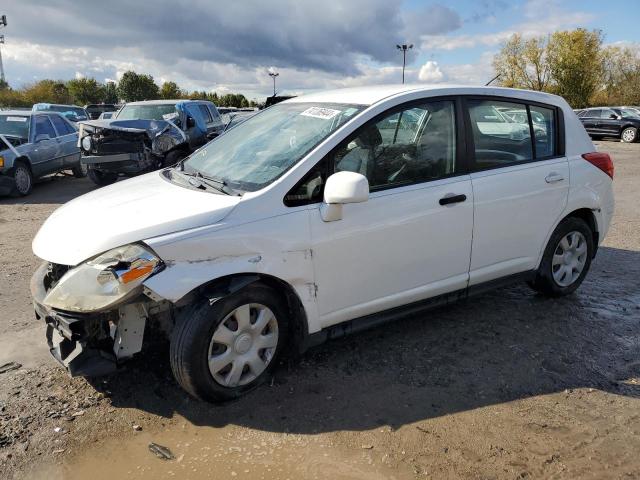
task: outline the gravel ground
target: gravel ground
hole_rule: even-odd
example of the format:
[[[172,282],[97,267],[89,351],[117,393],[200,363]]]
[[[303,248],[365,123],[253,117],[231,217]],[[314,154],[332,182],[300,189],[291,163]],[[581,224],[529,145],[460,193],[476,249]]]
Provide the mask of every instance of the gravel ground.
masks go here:
[[[89,181],[56,177],[43,182],[28,199],[0,199],[0,320],[0,365],[13,361],[23,366],[0,374],[0,477],[7,478],[209,478],[213,472],[223,478],[640,478],[640,209],[640,146],[598,141],[600,150],[611,152],[616,165],[616,212],[610,232],[580,290],[572,296],[555,300],[540,298],[523,285],[503,289],[315,348],[298,362],[280,366],[272,383],[233,403],[215,407],[188,398],[171,379],[165,343],[115,376],[95,380],[71,379],[48,358],[41,326],[34,321],[28,290],[29,279],[38,262],[31,253],[30,242],[42,221],[60,204],[93,188]],[[169,447],[175,459],[162,461],[147,450],[149,441]]]

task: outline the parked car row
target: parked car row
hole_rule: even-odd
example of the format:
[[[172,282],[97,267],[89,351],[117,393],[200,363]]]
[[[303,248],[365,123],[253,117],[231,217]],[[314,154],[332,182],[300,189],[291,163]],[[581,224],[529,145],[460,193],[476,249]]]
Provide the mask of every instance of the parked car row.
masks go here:
[[[595,139],[601,138],[606,136],[619,138],[626,143],[632,143],[638,141],[640,136],[639,132],[640,126],[640,107],[632,107],[622,106],[620,107],[596,107],[577,110],[576,113],[590,136]]]

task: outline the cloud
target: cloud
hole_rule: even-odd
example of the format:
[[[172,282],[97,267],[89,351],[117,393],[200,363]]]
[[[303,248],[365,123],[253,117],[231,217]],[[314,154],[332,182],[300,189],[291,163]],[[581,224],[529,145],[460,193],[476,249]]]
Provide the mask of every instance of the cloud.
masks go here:
[[[441,81],[444,79],[444,75],[439,66],[437,62],[433,61],[428,61],[420,68],[418,76],[419,80],[425,82],[436,83]]]

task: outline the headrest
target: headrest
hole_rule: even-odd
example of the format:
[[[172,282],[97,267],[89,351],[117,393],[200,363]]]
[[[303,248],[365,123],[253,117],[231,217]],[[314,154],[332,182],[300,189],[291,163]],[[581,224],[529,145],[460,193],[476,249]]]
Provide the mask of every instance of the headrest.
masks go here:
[[[382,144],[382,138],[380,133],[378,129],[375,125],[369,125],[362,130],[355,141],[361,143],[364,148],[374,148]]]

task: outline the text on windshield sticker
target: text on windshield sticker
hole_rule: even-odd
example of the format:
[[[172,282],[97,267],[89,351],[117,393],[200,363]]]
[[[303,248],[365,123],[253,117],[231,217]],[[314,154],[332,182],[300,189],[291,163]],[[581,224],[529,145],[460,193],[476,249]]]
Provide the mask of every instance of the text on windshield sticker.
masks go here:
[[[331,119],[340,113],[342,111],[333,109],[317,107],[311,107],[301,113],[300,116],[305,116],[323,119]]]
[[[23,123],[27,121],[27,118],[25,117],[20,117],[10,116],[6,118],[7,123],[8,122],[23,122]]]

